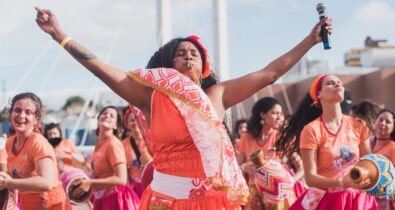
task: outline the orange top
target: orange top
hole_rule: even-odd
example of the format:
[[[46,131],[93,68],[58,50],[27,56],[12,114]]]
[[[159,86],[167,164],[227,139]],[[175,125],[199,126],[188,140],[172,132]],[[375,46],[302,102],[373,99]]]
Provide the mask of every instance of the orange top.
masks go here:
[[[38,133],[33,132],[27,139],[19,151],[13,151],[13,146],[16,140],[15,136],[9,137],[6,144],[6,148],[8,155],[8,173],[14,178],[28,178],[38,175],[35,169],[35,161],[45,158],[50,158],[52,161],[54,166],[53,168],[55,177],[59,177],[58,171],[56,165],[54,150],[45,137]],[[49,206],[61,203],[66,201],[66,197],[59,178],[57,178],[53,189],[45,192],[33,192],[21,191],[20,196],[23,208],[30,209],[41,209],[42,206]]]
[[[395,142],[393,140],[389,140],[389,142],[384,146],[378,150],[374,152],[374,153],[383,155],[389,159],[394,165],[395,163]]]
[[[244,155],[246,162],[247,162],[251,161],[249,157],[251,153],[257,150],[262,150],[266,159],[271,159],[275,155],[274,151],[270,151],[270,150],[275,148],[275,143],[278,139],[279,137],[279,133],[277,130],[273,130],[271,134],[270,134],[268,138],[262,145],[258,144],[256,138],[254,138],[248,131],[244,134],[242,134],[240,139],[237,143],[239,151],[244,153]]]
[[[126,159],[126,163],[128,170],[128,174],[129,174],[131,178],[140,179],[142,171],[141,172],[140,167],[137,163],[137,158],[130,141],[131,140],[129,136],[128,138],[125,138],[122,142],[123,145],[125,150]],[[140,154],[142,154],[147,151],[145,144],[143,140],[141,140],[138,146],[138,148],[140,152]]]
[[[73,158],[71,154],[77,152],[77,149],[75,145],[70,141],[66,139],[63,139],[59,144],[59,145],[55,147],[54,152],[55,150],[55,155],[61,159],[64,163],[64,165],[65,169],[74,168],[73,163]]]
[[[93,153],[92,158],[93,160],[94,178],[104,178],[109,177],[114,175],[113,167],[117,165],[117,164],[126,163],[125,151],[122,144],[119,139],[113,136],[107,139],[106,139],[104,143],[100,146],[96,145],[95,151]]]
[[[7,162],[7,153],[5,149],[1,149],[0,152],[0,164],[6,164]]]
[[[184,120],[177,108],[167,96],[155,90],[152,97],[151,123],[152,151],[153,155],[154,167],[159,172],[171,175],[194,178],[206,178],[201,160],[200,153],[195,145]]]
[[[356,162],[360,156],[359,147],[361,143],[369,139],[370,131],[366,123],[359,119],[343,115],[342,121],[338,131],[336,134],[331,133],[327,128],[320,117],[310,123],[303,128],[300,138],[300,149],[308,149],[317,150],[317,173],[325,177],[336,177],[345,174]]]

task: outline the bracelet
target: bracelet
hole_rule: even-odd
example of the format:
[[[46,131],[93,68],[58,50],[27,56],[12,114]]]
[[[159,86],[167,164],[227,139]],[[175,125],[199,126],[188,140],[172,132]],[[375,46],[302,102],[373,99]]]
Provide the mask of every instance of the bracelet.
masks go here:
[[[344,185],[344,177],[342,176],[338,178],[339,183],[340,187],[342,187],[343,189]]]
[[[67,38],[66,36],[66,38],[62,40],[60,44],[63,49],[67,43],[71,40],[72,40],[72,38],[68,36]]]

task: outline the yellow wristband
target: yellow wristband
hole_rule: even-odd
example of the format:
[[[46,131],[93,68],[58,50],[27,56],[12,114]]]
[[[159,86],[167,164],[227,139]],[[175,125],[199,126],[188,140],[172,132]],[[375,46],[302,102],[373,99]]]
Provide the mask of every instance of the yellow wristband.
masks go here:
[[[69,37],[67,37],[61,41],[60,45],[62,45],[60,46],[64,48],[67,43],[71,40],[72,40],[72,38],[68,36]]]

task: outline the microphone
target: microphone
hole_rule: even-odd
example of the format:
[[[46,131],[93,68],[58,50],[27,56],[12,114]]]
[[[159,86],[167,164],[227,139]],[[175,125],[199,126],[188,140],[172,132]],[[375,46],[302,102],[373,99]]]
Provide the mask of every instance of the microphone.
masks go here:
[[[326,29],[327,24],[323,24],[321,27],[321,30],[320,35],[323,40],[323,45],[325,50],[327,50],[331,49],[330,36],[327,30]],[[316,7],[316,9],[319,15],[319,19],[322,20],[326,18],[326,11],[325,13],[326,8],[324,4],[322,3],[318,3]]]

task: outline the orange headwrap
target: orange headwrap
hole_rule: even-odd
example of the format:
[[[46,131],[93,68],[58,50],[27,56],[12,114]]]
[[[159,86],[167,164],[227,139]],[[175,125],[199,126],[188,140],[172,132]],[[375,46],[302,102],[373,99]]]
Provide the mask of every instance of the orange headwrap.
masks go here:
[[[198,47],[202,49],[204,55],[201,55],[205,57],[205,59],[204,68],[202,74],[202,78],[206,78],[210,76],[211,72],[210,65],[210,59],[208,55],[207,49],[206,48],[201,42],[199,37],[195,35],[191,35],[186,37],[188,39],[197,45],[198,45]]]
[[[313,100],[313,104],[318,108],[321,109],[321,105],[318,99],[318,94],[321,89],[322,82],[323,80],[327,75],[320,75],[314,79],[310,87],[309,94],[312,100]]]

